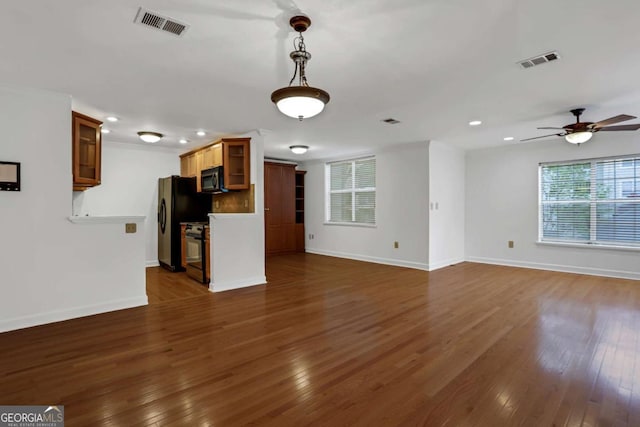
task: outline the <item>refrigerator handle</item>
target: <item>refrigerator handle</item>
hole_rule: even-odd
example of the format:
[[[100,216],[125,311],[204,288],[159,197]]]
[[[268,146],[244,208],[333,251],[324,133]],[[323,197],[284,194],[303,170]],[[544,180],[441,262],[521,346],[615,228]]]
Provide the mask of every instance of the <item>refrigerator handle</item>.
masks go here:
[[[163,233],[165,232],[166,224],[166,203],[164,198],[163,198],[161,203],[160,210],[159,215],[158,213],[161,232]]]

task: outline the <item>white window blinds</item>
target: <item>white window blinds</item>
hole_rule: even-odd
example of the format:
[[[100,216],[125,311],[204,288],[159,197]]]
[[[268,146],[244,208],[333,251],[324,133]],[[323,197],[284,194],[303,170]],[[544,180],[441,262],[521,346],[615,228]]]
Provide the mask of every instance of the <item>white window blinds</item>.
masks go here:
[[[369,158],[331,163],[327,164],[328,200],[328,222],[345,223],[375,224],[376,174],[376,163],[374,157]]]
[[[540,240],[619,246],[640,246],[640,156],[619,158],[595,159],[569,163],[540,164]]]

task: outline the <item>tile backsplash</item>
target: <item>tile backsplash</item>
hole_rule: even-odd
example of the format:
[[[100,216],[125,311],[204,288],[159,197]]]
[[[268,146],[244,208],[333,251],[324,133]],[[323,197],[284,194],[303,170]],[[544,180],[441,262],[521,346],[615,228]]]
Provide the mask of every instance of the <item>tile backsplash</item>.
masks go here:
[[[255,213],[255,187],[252,183],[249,190],[234,191],[230,191],[227,193],[213,195],[212,208],[213,213]]]

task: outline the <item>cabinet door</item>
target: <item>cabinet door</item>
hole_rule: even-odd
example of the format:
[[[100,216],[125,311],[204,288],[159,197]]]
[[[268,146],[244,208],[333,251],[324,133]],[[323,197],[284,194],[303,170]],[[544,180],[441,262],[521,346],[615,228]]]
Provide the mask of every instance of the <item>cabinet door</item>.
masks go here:
[[[265,254],[272,254],[295,251],[296,247],[295,222],[295,166],[270,163],[265,163],[264,193],[265,201]]]
[[[95,120],[77,113],[73,112],[72,116],[73,128],[73,185],[88,187],[99,185],[101,181],[101,122]]]
[[[183,177],[188,177],[189,175],[189,160],[187,156],[180,158],[180,175]]]
[[[239,138],[237,139],[223,139],[222,143],[224,179],[225,187],[230,190],[240,190],[249,189],[250,175],[250,167],[249,138]]]
[[[213,167],[218,166],[222,166],[223,162],[223,156],[222,154],[223,148],[221,143],[215,145],[211,147],[212,149],[212,165]]]
[[[213,146],[211,146],[203,149],[203,155],[201,169],[202,170],[210,168],[214,166],[214,157]]]
[[[188,177],[195,176],[197,167],[196,162],[196,158],[195,153],[186,157],[187,161],[187,175]]]
[[[203,168],[204,160],[204,152],[202,149],[201,151],[197,151],[195,154],[195,171],[197,190],[199,193],[201,190],[201,172]]]

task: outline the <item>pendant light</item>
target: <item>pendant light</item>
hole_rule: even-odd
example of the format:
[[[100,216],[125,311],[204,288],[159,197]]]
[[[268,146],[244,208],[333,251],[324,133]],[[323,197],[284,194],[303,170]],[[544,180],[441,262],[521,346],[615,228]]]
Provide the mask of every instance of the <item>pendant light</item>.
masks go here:
[[[305,71],[307,62],[311,59],[311,54],[307,52],[302,34],[311,24],[311,20],[305,16],[295,16],[290,19],[290,26],[300,34],[294,40],[294,51],[289,55],[295,64],[294,74],[287,87],[278,89],[271,94],[271,99],[276,105],[280,112],[290,117],[301,120],[312,117],[322,112],[325,106],[329,102],[330,98],[328,93],[321,89],[312,87],[308,84]],[[298,85],[292,85],[298,75]]]

